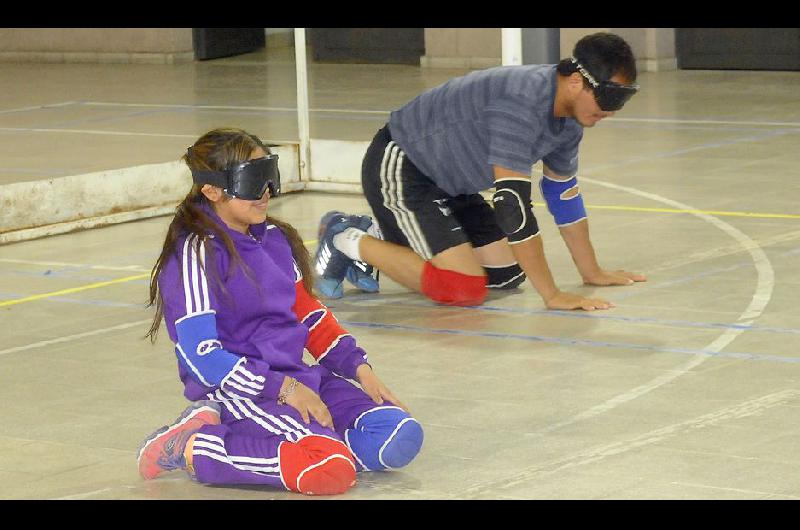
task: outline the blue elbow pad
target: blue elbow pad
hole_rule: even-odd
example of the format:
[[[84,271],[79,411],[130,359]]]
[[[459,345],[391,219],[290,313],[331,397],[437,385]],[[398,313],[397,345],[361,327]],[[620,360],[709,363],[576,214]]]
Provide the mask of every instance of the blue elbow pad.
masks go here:
[[[187,368],[197,382],[208,387],[218,386],[238,362],[240,357],[224,349],[218,338],[216,324],[215,311],[190,314],[175,323],[178,340],[175,351],[180,362]]]
[[[420,451],[424,437],[422,428],[416,420],[400,408],[392,406],[380,406],[371,409],[359,416],[354,423],[354,428],[345,431],[345,439],[358,462],[365,470],[373,471],[400,468],[411,462]]]
[[[553,216],[558,226],[563,226],[571,224],[586,218],[586,212],[582,196],[575,176],[566,181],[558,181],[550,179],[546,176],[543,176],[540,182],[540,189],[550,212]],[[572,191],[575,195],[570,195]]]

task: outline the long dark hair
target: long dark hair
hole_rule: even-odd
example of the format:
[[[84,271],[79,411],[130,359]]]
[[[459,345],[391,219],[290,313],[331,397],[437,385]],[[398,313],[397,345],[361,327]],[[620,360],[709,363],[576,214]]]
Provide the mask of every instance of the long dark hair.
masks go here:
[[[210,234],[221,241],[232,258],[232,266],[242,262],[232,240],[225,230],[203,211],[203,205],[209,205],[209,201],[201,191],[203,184],[194,184],[189,192],[176,209],[175,215],[169,226],[162,250],[151,272],[148,307],[155,306],[156,312],[149,331],[146,335],[154,343],[164,314],[163,300],[158,284],[158,279],[165,265],[176,252],[176,241],[185,234],[195,234],[195,250],[199,256],[200,245],[204,245],[209,257],[208,262],[213,261],[213,245],[205,245]],[[256,136],[240,129],[230,128],[217,128],[201,136],[181,159],[193,170],[221,170],[249,159],[255,149],[260,148],[267,154],[271,154],[269,148]],[[266,222],[276,225],[286,236],[290,244],[293,256],[303,276],[303,283],[309,293],[313,293],[313,286],[310,255],[296,229],[287,223],[268,216]],[[224,289],[224,285],[215,277],[220,286]],[[216,271],[210,268],[213,276]],[[199,265],[205,268],[205,262]]]

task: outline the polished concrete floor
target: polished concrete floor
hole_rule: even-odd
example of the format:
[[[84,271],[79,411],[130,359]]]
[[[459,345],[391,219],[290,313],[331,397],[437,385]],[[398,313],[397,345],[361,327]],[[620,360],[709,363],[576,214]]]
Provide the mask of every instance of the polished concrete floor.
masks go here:
[[[369,353],[377,372],[422,423],[427,434],[422,452],[409,467],[392,473],[364,474],[343,499],[800,499],[800,267],[800,94],[800,72],[675,71],[641,74],[642,90],[620,114],[587,131],[582,147],[580,176],[590,215],[593,240],[603,266],[644,272],[650,281],[628,287],[584,288],[545,209],[536,202],[549,262],[562,289],[604,297],[616,303],[614,310],[587,312],[546,311],[530,284],[473,308],[440,308],[382,277],[382,294],[367,295],[348,288],[345,298],[328,304]],[[185,407],[170,345],[163,334],[155,346],[143,339],[153,313],[146,308],[147,280],[170,218],[157,218],[0,246],[0,398],[4,402],[0,446],[0,499],[307,499],[273,489],[202,486],[178,472],[147,483],[137,475],[135,457],[141,439]],[[273,140],[296,140],[293,63],[290,49],[177,66],[4,64],[0,84],[0,184],[175,160],[192,140],[212,127],[234,124]],[[367,140],[391,110],[422,91],[464,71],[397,66],[310,64],[312,132],[315,137]],[[304,192],[284,195],[271,203],[272,213],[296,225],[313,250],[317,221],[329,208],[368,213],[362,196]]]

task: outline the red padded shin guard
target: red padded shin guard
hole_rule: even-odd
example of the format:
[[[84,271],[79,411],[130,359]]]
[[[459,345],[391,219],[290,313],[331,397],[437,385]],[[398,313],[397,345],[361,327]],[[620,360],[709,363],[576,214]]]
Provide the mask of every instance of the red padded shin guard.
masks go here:
[[[422,277],[422,293],[435,302],[447,305],[469,306],[480,305],[484,302],[488,291],[487,286],[487,279],[486,275],[476,276],[466,275],[457,272],[434,267],[430,262],[426,262],[423,268]]]
[[[349,449],[342,442],[322,436],[310,435],[294,443],[290,442],[282,442],[278,450],[281,472],[284,482],[290,490],[308,495],[331,495],[343,493],[355,484],[356,478],[355,462]]]

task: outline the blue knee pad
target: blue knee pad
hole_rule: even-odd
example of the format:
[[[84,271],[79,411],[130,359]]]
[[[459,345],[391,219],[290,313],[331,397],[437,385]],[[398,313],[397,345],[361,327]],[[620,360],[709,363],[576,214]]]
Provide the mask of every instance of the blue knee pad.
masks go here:
[[[543,176],[540,182],[540,189],[551,213],[555,219],[557,226],[564,226],[569,225],[586,218],[586,212],[584,202],[578,186],[577,179],[574,177],[566,181],[556,181]],[[576,187],[578,193],[571,197],[564,196]]]
[[[407,413],[398,407],[376,407],[365,412],[355,421],[354,428],[345,431],[345,439],[359,464],[368,471],[372,471],[401,468],[411,462],[419,452],[423,441],[423,431],[421,425]]]

